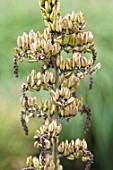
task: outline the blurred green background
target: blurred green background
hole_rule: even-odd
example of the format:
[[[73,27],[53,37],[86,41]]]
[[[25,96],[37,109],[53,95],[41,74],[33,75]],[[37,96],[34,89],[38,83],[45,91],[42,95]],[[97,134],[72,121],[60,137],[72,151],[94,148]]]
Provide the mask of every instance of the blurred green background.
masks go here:
[[[94,88],[90,93],[88,90],[88,79],[82,81],[80,88],[78,93],[84,95],[84,102],[92,108],[93,112],[93,117],[91,127],[88,134],[84,134],[82,130],[83,125],[85,116],[78,116],[69,122],[71,123],[64,122],[63,126],[64,128],[61,135],[60,140],[81,138],[85,138],[87,140],[90,150],[94,153],[95,157],[94,163],[91,169],[94,170],[113,170],[113,100],[113,0],[62,0],[61,3],[61,9],[62,15],[73,10],[77,11],[80,10],[85,14],[85,19],[87,22],[86,30],[89,30],[93,32],[95,36],[96,49],[98,53],[98,57],[97,62],[101,62],[102,66],[101,68],[94,77]],[[26,81],[26,75],[32,70],[33,66],[32,64],[23,63],[19,65],[19,72],[20,76],[17,80],[13,74],[13,49],[16,45],[16,40],[17,36],[22,34],[24,31],[28,33],[32,28],[36,31],[38,30],[43,33],[44,25],[38,5],[38,0],[5,0],[1,0],[0,3],[0,170],[18,170],[25,166],[25,160],[28,155],[37,153],[33,146],[33,136],[36,128],[40,127],[40,122],[36,120],[32,120],[30,123],[30,134],[28,137],[24,136],[20,122],[19,115],[21,108],[19,101],[19,99],[21,96],[21,83]],[[84,165],[79,160],[73,161],[68,161],[64,158],[62,161],[65,170],[72,169],[80,170],[84,169]],[[45,93],[41,93],[39,97],[43,95]],[[34,67],[38,69],[36,65]]]

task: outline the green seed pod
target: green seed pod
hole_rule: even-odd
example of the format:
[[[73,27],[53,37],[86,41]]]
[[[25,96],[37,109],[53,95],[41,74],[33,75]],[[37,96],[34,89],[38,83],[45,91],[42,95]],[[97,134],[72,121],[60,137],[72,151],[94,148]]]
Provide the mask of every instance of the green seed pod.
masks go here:
[[[27,157],[27,159],[26,163],[27,167],[31,167],[33,164],[32,156],[28,156],[30,157]]]
[[[90,159],[88,157],[82,156],[82,161],[84,162],[86,162]]]
[[[61,110],[60,113],[62,117],[65,117],[65,110]]]
[[[47,13],[51,10],[51,7],[48,1],[45,1],[45,9]]]
[[[39,108],[38,104],[36,102],[34,106],[37,111]]]
[[[33,164],[35,168],[39,168],[39,161],[37,157],[33,157]]]
[[[70,160],[74,160],[74,158],[75,160],[74,155],[71,154],[66,158]]]
[[[69,70],[71,69],[70,63],[70,59],[68,58],[66,58],[66,69]]]
[[[77,14],[77,19],[78,23],[81,23],[82,22],[84,17],[83,18],[83,14],[80,10]]]
[[[42,108],[43,110],[44,106],[44,102],[41,98],[40,103],[40,108]]]
[[[62,39],[62,44],[65,45],[69,44],[70,42],[70,35],[64,35]]]

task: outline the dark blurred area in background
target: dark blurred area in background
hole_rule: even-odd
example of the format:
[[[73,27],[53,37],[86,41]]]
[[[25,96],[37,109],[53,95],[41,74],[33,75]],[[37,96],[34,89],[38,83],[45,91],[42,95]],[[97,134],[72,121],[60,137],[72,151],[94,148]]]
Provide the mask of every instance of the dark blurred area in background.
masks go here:
[[[82,119],[79,115],[69,122],[71,123],[65,122],[63,124],[63,130],[61,135],[60,140],[81,138],[85,138],[87,140],[89,149],[91,150],[94,155],[94,163],[91,170],[113,170],[113,108],[113,1],[109,0],[99,0],[101,1],[93,0],[61,0],[61,11],[62,15],[66,13],[73,11],[71,10],[79,11],[81,10],[84,14],[87,22],[86,31],[92,31],[95,36],[96,51],[98,52],[97,62],[101,62],[102,67],[101,68],[94,77],[94,87],[92,91],[88,91],[89,78],[82,82],[79,89],[78,94],[83,95],[84,99],[84,103],[88,105],[92,108],[93,112],[93,117],[91,127],[88,133],[84,134],[82,129],[84,124],[85,116]],[[26,77],[28,73],[30,73],[33,67],[38,70],[38,66],[36,65],[25,63],[19,64],[19,73],[20,77],[16,79],[13,74],[13,49],[16,45],[16,38],[24,32],[28,33],[32,28],[35,31],[39,30],[42,34],[44,27],[44,25],[41,14],[38,4],[38,0],[7,0],[5,1],[0,1],[0,170],[18,170],[26,166],[25,165],[26,157],[37,153],[33,146],[34,143],[33,138],[35,131],[40,125],[40,121],[36,120],[32,120],[29,125],[30,129],[30,132],[28,137],[25,136],[21,127],[19,115],[21,108],[19,100],[21,96],[21,83],[26,82]],[[79,160],[73,161],[63,159],[61,160],[65,170],[84,170],[84,165]],[[43,98],[44,94],[43,92],[38,96]]]

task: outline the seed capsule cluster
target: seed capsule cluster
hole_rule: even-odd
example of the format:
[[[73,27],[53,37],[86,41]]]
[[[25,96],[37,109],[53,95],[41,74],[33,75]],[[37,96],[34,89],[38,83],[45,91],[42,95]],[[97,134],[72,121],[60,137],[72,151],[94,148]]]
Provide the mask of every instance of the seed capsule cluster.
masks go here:
[[[34,90],[39,91],[41,87],[42,86],[44,90],[48,90],[50,86],[51,88],[55,83],[56,79],[55,81],[55,76],[54,72],[49,72],[47,69],[43,75],[41,72],[36,73],[36,70],[32,70],[31,75],[30,73],[27,77],[27,81],[29,88],[31,91]]]
[[[30,156],[28,157],[26,163],[28,168],[26,168],[26,170],[30,170],[29,167],[34,168],[33,170],[43,170],[41,169],[46,170],[55,170],[55,166],[51,155],[50,154],[46,154],[45,160],[45,164],[43,166],[40,155],[39,158]],[[56,170],[63,170],[63,168],[61,164],[60,166],[60,161],[61,160],[57,159],[57,164],[56,162],[57,165]]]
[[[81,111],[81,115],[86,112],[86,119],[84,127],[84,132],[87,132],[90,126],[90,124],[92,113],[91,109],[83,104],[83,100],[82,96],[77,96],[77,91],[80,84],[81,80],[89,74],[90,77],[89,90],[91,90],[93,86],[93,76],[100,67],[101,65],[99,62],[96,66],[92,66],[95,64],[97,52],[96,54],[95,50],[94,37],[91,31],[84,31],[84,29],[86,24],[83,13],[80,11],[76,13],[74,10],[71,14],[67,14],[64,16],[60,16],[60,4],[58,0],[40,0],[39,3],[43,18],[46,27],[42,34],[39,32],[34,32],[32,29],[28,34],[24,32],[22,36],[18,36],[17,41],[17,46],[14,50],[14,73],[17,78],[18,76],[18,68],[17,61],[23,62],[25,58],[31,63],[37,62],[40,60],[42,70],[39,72],[33,69],[27,77],[27,83],[22,85],[22,96],[20,101],[23,108],[20,117],[22,125],[26,135],[28,135],[28,129],[27,124],[31,117],[43,117],[45,121],[38,131],[36,131],[34,138],[35,142],[34,144],[35,148],[39,150],[40,154],[38,158],[31,156],[27,158],[27,166],[26,170],[60,170],[64,169],[60,163],[59,157],[65,156],[69,159],[81,158],[82,162],[87,162],[85,170],[88,170],[93,162],[93,155],[87,149],[87,144],[85,140],[78,139],[69,143],[67,139],[58,146],[59,136],[62,129],[62,122],[64,119],[68,121],[75,116]],[[41,90],[45,90],[49,92],[51,99],[41,100],[37,103],[37,97],[28,97],[26,92],[34,92],[36,93]],[[63,50],[66,54],[71,53],[71,58],[65,58],[62,54]]]
[[[35,141],[34,146],[39,149],[40,148],[42,144],[41,145],[40,141],[43,136],[44,142],[44,149],[47,150],[51,149],[53,141],[53,138],[57,137],[57,135],[58,137],[62,129],[62,127],[60,123],[58,123],[58,121],[56,119],[54,120],[50,123],[49,119],[46,119],[45,123],[40,127],[40,130],[37,130],[35,135],[34,137]]]
[[[75,70],[73,69],[78,70],[82,70],[80,71],[85,70],[88,68],[92,65],[93,65],[93,57],[89,57],[88,59],[84,56],[83,56],[79,53],[75,52],[77,53],[74,53],[73,57],[68,58],[64,59],[62,59],[62,56],[58,56],[57,59],[57,66],[58,66],[60,70],[66,70],[64,71],[69,70]]]
[[[74,160],[76,158],[82,158],[80,159],[84,162],[87,162],[85,170],[89,170],[91,165],[93,162],[93,157],[91,153],[91,151],[90,153],[87,149],[87,144],[85,140],[83,139],[84,140],[76,139],[78,140],[74,141],[73,140],[69,143],[67,139],[66,141],[59,144],[58,149],[58,150],[60,157],[65,156],[68,158],[66,159]]]

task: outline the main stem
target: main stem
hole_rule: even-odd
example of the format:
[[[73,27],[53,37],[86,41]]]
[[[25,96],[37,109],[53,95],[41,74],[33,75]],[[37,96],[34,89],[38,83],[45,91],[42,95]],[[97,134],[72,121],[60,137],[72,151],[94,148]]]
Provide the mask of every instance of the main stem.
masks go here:
[[[58,137],[54,137],[53,142],[53,151],[52,152],[53,156],[53,160],[55,167],[55,169],[53,170],[57,170],[57,153],[58,141]],[[55,85],[55,89],[58,89],[59,87],[59,76],[58,67],[56,66],[56,62],[54,65],[55,73],[56,81]],[[55,111],[55,115],[54,119],[56,120],[56,118],[58,122],[58,107],[57,105]]]

